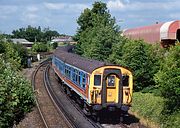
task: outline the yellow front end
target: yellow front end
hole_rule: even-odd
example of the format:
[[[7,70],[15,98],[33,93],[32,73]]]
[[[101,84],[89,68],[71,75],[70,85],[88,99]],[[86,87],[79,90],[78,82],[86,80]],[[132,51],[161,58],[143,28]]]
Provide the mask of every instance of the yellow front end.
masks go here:
[[[118,66],[103,66],[105,67],[101,67],[93,71],[90,77],[90,84],[89,88],[90,100],[90,104],[98,104],[102,105],[103,104],[107,104],[114,105],[112,104],[130,105],[132,100],[132,99],[133,79],[132,74],[130,71],[122,67]]]

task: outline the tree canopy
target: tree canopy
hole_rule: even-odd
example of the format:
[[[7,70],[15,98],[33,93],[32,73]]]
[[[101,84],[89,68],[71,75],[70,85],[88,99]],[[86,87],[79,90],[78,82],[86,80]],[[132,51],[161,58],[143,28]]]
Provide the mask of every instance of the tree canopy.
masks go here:
[[[99,60],[107,60],[107,59],[112,52],[112,45],[113,43],[117,43],[119,40],[119,29],[117,25],[115,23],[115,18],[112,18],[108,10],[107,9],[106,4],[101,2],[95,2],[92,9],[85,9],[83,13],[82,12],[80,16],[77,21],[77,22],[79,26],[78,30],[75,36],[75,40],[79,42],[78,43],[76,47],[76,53],[80,54],[87,57],[92,58]]]
[[[169,52],[167,52],[165,57],[161,64],[161,67],[157,74],[155,74],[155,78],[156,82],[160,89],[161,93],[161,94],[163,97],[168,99],[166,106],[168,108],[164,109],[170,111],[170,112],[180,108],[180,46],[175,46],[170,48]]]
[[[27,28],[20,28],[17,30],[13,30],[12,33],[13,34],[12,37],[15,38],[24,38],[28,40],[28,41],[35,42],[41,42],[50,41],[52,37],[57,36],[59,36],[59,33],[56,31],[48,29],[50,28],[45,28],[43,31],[40,26],[38,28],[34,27],[33,27],[29,25]]]

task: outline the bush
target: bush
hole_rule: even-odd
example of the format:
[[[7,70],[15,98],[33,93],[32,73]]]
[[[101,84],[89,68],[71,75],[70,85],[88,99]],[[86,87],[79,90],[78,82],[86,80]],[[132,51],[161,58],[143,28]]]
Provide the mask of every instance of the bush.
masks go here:
[[[179,127],[180,117],[180,110],[178,110],[170,115],[165,114],[163,111],[164,111],[164,107],[166,104],[166,100],[163,98],[159,96],[155,96],[151,93],[147,93],[135,92],[133,95],[133,99],[132,106],[131,108],[132,112],[138,113],[138,115],[142,118],[148,119],[146,120],[149,121],[145,123],[150,124],[153,122],[156,122],[154,123],[159,124],[160,127],[165,128],[177,128]]]
[[[47,52],[49,49],[48,45],[45,43],[39,42],[37,42],[33,44],[32,49],[34,52]]]
[[[165,57],[163,62],[161,64],[161,68],[157,74],[156,73],[155,78],[156,82],[160,89],[162,97],[163,97],[167,99],[167,102],[165,108],[165,113],[171,113],[176,110],[179,109],[180,105],[180,86],[179,88],[180,82],[180,46],[175,46],[171,48],[170,49],[168,53],[166,53],[166,57]]]
[[[55,42],[52,44],[52,48],[55,49],[56,49],[57,46],[58,48],[58,44],[59,43]]]
[[[4,42],[0,40],[0,54],[5,52],[5,49]]]
[[[21,58],[21,62],[20,63],[22,67],[26,67],[27,66],[27,62],[28,52],[26,48],[21,44],[13,44],[13,46],[14,50],[18,52],[18,56]]]
[[[168,115],[163,118],[164,120],[163,124],[161,125],[165,128],[179,128],[180,126],[179,127],[180,117],[180,110],[178,110],[176,111],[170,115]]]
[[[19,69],[21,68],[21,62],[22,58],[20,57],[18,52],[14,47],[14,45],[17,45],[9,42],[6,42],[5,45],[5,51],[3,55],[4,59],[9,62],[11,63],[9,64],[13,65],[11,66],[18,70]]]
[[[130,109],[134,112],[136,112],[141,116],[147,118],[154,122],[159,123],[161,118],[161,114],[163,110],[164,104],[164,99],[158,96],[154,96],[154,95],[150,93],[145,93],[137,92],[133,94],[133,96],[132,109]]]
[[[141,40],[127,40],[127,41],[122,47],[121,45],[122,49],[120,52],[120,55],[118,60],[116,60],[116,63],[130,68],[133,71],[134,75],[134,87],[135,91],[139,91],[147,87],[156,85],[153,79],[153,75],[152,71],[154,64],[150,62],[152,61],[147,51],[148,51],[149,47],[151,47],[150,45],[146,43]]]
[[[0,127],[12,127],[14,121],[19,121],[20,117],[22,117],[26,112],[30,111],[34,103],[32,89],[29,82],[22,77],[15,69],[11,67],[9,63],[5,62],[1,57],[0,60],[0,116]]]

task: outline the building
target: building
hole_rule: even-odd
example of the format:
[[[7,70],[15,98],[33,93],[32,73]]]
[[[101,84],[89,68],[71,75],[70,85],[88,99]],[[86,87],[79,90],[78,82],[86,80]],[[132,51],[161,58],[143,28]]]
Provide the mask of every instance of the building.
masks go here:
[[[168,47],[170,45],[174,45],[176,41],[180,42],[180,20],[176,20],[178,21],[173,21],[162,23],[157,23],[153,25],[140,27],[136,28],[128,29],[123,32],[123,35],[131,39],[142,39],[147,42],[152,44],[155,43],[160,42],[163,47]]]
[[[23,45],[24,46],[29,49],[32,48],[33,42],[30,42],[25,39],[11,39],[12,42],[16,44],[18,43]]]
[[[64,44],[74,44],[77,42],[74,42],[71,36],[60,36],[58,37],[54,37],[51,41],[51,43],[57,42],[59,45]]]

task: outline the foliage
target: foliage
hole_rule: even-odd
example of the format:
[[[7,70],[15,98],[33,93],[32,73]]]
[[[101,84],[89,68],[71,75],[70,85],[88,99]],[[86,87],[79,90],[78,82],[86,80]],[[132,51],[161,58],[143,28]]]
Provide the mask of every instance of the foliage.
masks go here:
[[[108,61],[116,64],[120,64],[121,65],[119,62],[119,59],[120,61],[123,54],[122,49],[123,51],[123,47],[125,44],[126,43],[130,42],[130,40],[124,37],[119,36],[121,37],[120,38],[119,42],[113,44],[112,49],[112,54],[109,56]]]
[[[4,42],[0,40],[0,54],[5,52],[5,49]]]
[[[166,115],[163,111],[164,111],[164,105],[166,104],[166,100],[163,98],[159,96],[155,96],[151,93],[147,93],[135,92],[133,95],[133,101],[131,111],[135,112],[139,114],[142,119],[142,117],[144,118],[149,120],[147,121],[152,121],[158,124],[163,128],[175,128],[179,127],[180,117],[180,111],[178,110],[170,115]]]
[[[40,25],[38,28],[34,27],[33,27],[29,25],[27,28],[20,28],[17,30],[13,30],[12,35],[13,33],[12,37],[15,38],[24,38],[28,40],[28,41],[35,42],[39,42],[50,41],[52,37],[57,36],[59,36],[59,33],[57,31],[53,31],[48,28],[46,28],[43,30],[42,31]]]
[[[156,73],[155,78],[156,82],[160,89],[161,93],[161,95],[167,99],[167,103],[165,107],[165,111],[169,113],[178,109],[179,107],[180,109],[180,86],[179,88],[180,82],[180,46],[173,46],[175,47],[171,47],[168,53],[167,52],[163,62],[161,64],[161,68],[157,74]]]
[[[28,52],[26,48],[21,44],[13,44],[13,46],[14,50],[18,52],[18,55],[21,59],[21,63],[20,63],[22,67],[26,67],[27,65],[27,60]]]
[[[21,59],[19,55],[18,56],[18,51],[15,50],[13,46],[15,45],[12,43],[6,42],[5,45],[5,53],[3,55],[4,59],[10,62],[11,65],[16,69],[20,69],[21,65]]]
[[[152,58],[149,55],[147,51],[151,46],[143,41],[141,40],[133,40],[123,39],[121,43],[120,41],[117,45],[114,45],[113,50],[114,50],[113,53],[110,58],[112,61],[118,64],[128,67],[133,71],[134,75],[134,88],[137,92],[138,91],[150,86],[154,86],[155,84],[153,78],[154,73],[152,72],[154,65],[152,62]],[[113,58],[115,59],[112,59]]]
[[[163,118],[163,122],[162,126],[165,128],[179,128],[180,116],[180,110],[178,110],[174,112],[170,115],[164,116]]]
[[[95,2],[92,9],[85,9],[83,13],[79,17],[77,22],[80,27],[79,28],[76,35],[75,34],[75,38],[78,42],[78,45],[77,43],[75,52],[86,57],[93,58],[99,60],[107,60],[107,59],[112,52],[112,45],[113,43],[117,43],[119,39],[118,28],[119,27],[115,25],[115,19],[111,17],[105,3],[99,2]]]
[[[9,62],[5,61],[1,58],[0,59],[0,127],[12,127],[14,121],[18,121],[25,113],[29,111],[34,103],[33,97],[33,93],[30,85],[28,81],[23,78],[14,68],[12,68]]]
[[[52,44],[52,48],[55,49],[56,49],[57,46],[58,48],[58,44],[59,43],[55,42],[53,43]]]
[[[155,96],[151,93],[147,93],[135,92],[133,95],[132,107],[131,110],[138,113],[141,116],[145,118],[148,118],[157,123],[161,122],[160,121],[160,117],[163,110],[164,103],[164,99],[158,96]]]
[[[32,49],[34,52],[47,52],[49,49],[48,44],[41,42],[37,42],[33,44]]]
[[[14,68],[19,69],[22,67],[25,67],[27,63],[26,60],[27,62],[27,58],[28,54],[27,50],[24,46],[20,44],[16,44],[9,42],[5,42],[4,45],[4,53],[3,55],[4,59],[10,62],[12,63],[10,64],[12,64]]]

